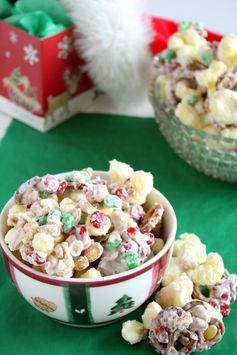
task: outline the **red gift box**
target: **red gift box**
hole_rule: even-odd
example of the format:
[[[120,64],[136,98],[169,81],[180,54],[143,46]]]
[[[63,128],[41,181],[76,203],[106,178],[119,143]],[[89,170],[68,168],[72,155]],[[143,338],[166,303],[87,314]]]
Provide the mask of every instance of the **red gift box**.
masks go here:
[[[47,131],[61,122],[67,119],[79,111],[86,109],[95,97],[95,87],[85,72],[83,72],[83,61],[79,58],[74,49],[73,42],[73,27],[70,27],[65,30],[50,37],[41,39],[29,34],[0,20],[0,36],[1,40],[0,55],[0,110],[5,113],[41,131]]]

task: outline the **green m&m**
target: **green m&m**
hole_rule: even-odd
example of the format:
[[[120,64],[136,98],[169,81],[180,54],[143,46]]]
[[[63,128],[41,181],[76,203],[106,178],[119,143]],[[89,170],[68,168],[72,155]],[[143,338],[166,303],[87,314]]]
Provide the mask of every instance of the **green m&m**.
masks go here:
[[[74,227],[75,223],[75,219],[73,215],[69,214],[64,214],[62,217],[63,229],[65,233],[66,233],[70,232],[73,227]]]
[[[178,29],[179,31],[183,31],[189,29],[191,24],[189,20],[185,20],[181,22],[180,23]]]
[[[186,103],[190,105],[194,105],[199,99],[199,95],[198,94],[194,94],[189,96],[186,98]]]
[[[127,251],[129,252],[124,253],[122,257],[122,259],[125,265],[128,270],[132,269],[140,265],[141,261],[141,260],[136,252],[131,251]]]
[[[47,222],[47,216],[43,215],[39,217],[39,225],[45,225]]]
[[[62,215],[61,211],[57,209],[54,209],[50,211],[48,215],[49,216],[54,217],[52,218],[58,219],[60,220]]]
[[[175,51],[171,49],[168,49],[162,52],[158,55],[158,59],[160,62],[164,62],[171,63],[174,58],[176,57],[176,53]]]
[[[105,207],[112,208],[122,208],[122,201],[119,197],[115,195],[110,194],[105,197],[103,202]]]
[[[105,245],[105,249],[109,251],[114,251],[118,250],[120,245],[121,245],[122,241],[122,239],[118,232],[112,232],[109,236],[107,240]]]

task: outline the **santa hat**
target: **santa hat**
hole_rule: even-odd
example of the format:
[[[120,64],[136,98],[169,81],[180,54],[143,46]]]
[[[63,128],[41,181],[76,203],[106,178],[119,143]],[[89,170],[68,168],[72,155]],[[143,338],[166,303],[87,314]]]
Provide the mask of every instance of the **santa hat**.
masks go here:
[[[80,55],[85,61],[85,71],[86,69],[99,90],[107,94],[116,103],[134,104],[142,100],[147,93],[147,86],[151,77],[152,57],[159,52],[166,48],[168,39],[171,34],[177,31],[177,22],[165,19],[152,17],[143,14],[137,6],[138,2],[131,0],[60,0],[60,2],[75,24],[75,31],[76,39],[75,44]],[[218,39],[215,34],[209,33],[210,39]]]

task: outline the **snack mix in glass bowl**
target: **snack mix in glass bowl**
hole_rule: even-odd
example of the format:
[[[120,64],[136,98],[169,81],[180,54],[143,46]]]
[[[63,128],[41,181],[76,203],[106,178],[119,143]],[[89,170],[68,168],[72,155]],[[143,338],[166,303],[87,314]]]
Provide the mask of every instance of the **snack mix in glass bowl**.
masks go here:
[[[177,154],[189,164],[208,175],[231,182],[237,182],[237,35],[226,35],[219,41],[208,41],[207,33],[201,24],[188,21],[182,21],[179,26],[178,32],[174,33],[168,40],[168,48],[159,54],[154,60],[154,76],[150,86],[149,95],[155,111],[156,120],[162,133]]]

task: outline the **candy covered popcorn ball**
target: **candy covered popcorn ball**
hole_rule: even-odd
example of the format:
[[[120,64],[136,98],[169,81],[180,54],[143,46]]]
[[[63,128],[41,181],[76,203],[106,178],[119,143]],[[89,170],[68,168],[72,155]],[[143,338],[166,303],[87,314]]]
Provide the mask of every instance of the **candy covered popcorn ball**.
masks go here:
[[[190,354],[194,352],[201,352],[209,349],[222,340],[225,330],[223,318],[229,315],[230,311],[230,304],[236,301],[236,293],[237,279],[236,275],[231,275],[224,267],[222,259],[220,255],[216,253],[212,253],[206,254],[206,247],[197,235],[190,233],[184,233],[175,241],[172,260],[162,280],[162,286],[155,296],[155,301],[149,303],[146,308],[142,316],[143,326],[148,332],[148,336],[150,343],[158,354]],[[123,325],[123,338],[131,343],[130,331],[126,334],[126,327]],[[140,335],[140,337],[136,336],[136,342],[146,339]],[[137,321],[127,322],[129,327],[136,324]],[[137,322],[139,325],[139,329],[142,329],[141,323]],[[205,296],[202,292],[205,286]],[[185,255],[190,256],[191,256],[186,259]]]
[[[153,188],[153,177],[151,173],[142,171],[134,171],[129,165],[115,160],[110,161],[109,173],[110,181],[104,179],[99,176],[93,177],[93,170],[89,168],[78,171],[73,171],[60,179],[53,175],[33,178],[21,185],[14,195],[15,205],[9,209],[7,223],[9,228],[4,239],[9,248],[13,252],[22,260],[41,272],[52,276],[82,278],[98,278],[134,269],[150,259],[164,247],[164,242],[161,236],[164,207],[156,202],[150,209],[145,210],[144,205],[150,192]]]
[[[183,21],[180,25],[178,31],[168,39],[167,49],[157,55],[154,60],[154,77],[151,82],[149,93],[150,99],[154,108],[156,120],[162,133],[176,153],[189,164],[208,175],[232,182],[237,182],[237,117],[236,113],[237,101],[237,35],[226,35],[220,40],[221,36],[216,36],[219,41],[210,42],[207,33],[202,25],[188,21]]]

